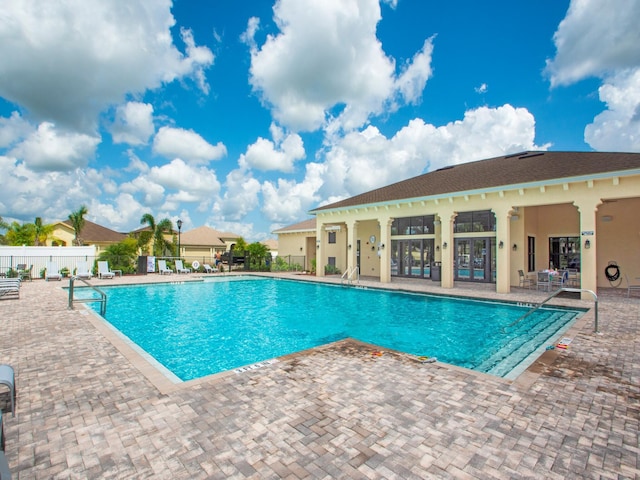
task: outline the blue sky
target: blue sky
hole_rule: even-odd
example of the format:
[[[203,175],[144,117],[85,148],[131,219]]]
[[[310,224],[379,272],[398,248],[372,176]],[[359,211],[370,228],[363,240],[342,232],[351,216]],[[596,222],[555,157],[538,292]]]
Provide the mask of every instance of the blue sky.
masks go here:
[[[526,150],[640,151],[640,3],[623,0],[449,1],[413,0],[235,0],[58,0],[0,0],[0,215],[5,220],[32,221],[38,215],[48,222],[64,219],[83,204],[88,206],[88,219],[118,231],[136,230],[144,213],[184,222],[183,231],[203,225],[240,234],[250,241],[269,239],[273,230],[305,219],[312,208],[445,166]]]

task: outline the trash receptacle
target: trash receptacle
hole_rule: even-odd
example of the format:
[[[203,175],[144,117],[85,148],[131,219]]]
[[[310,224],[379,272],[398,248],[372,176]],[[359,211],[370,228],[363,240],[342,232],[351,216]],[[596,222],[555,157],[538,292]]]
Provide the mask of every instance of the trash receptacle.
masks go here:
[[[434,281],[441,281],[441,262],[437,261],[438,262],[432,262],[431,267],[431,280]]]
[[[147,256],[139,256],[138,259],[137,274],[142,275],[146,275],[147,273]]]

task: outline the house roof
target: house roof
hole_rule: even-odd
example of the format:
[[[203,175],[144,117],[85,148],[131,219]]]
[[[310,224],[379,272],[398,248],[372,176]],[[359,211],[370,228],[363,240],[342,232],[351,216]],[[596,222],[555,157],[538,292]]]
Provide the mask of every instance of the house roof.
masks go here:
[[[272,232],[273,234],[289,233],[316,230],[316,218],[311,218],[295,224],[281,228]]]
[[[221,232],[206,226],[201,226],[188,231],[182,232],[180,241],[182,245],[195,245],[218,246],[222,247],[226,245],[223,239],[228,238],[238,238],[241,236],[227,232]]]
[[[270,251],[277,251],[278,249],[278,241],[275,239],[270,239],[260,242],[269,248]]]
[[[110,229],[89,221],[85,219],[85,223],[82,229],[79,233],[79,236],[84,243],[115,243],[123,241],[127,236],[127,235]],[[62,223],[73,231],[73,227],[70,220],[63,220]]]
[[[328,210],[345,208],[362,205],[382,204],[398,200],[450,194],[468,191],[491,190],[499,187],[532,184],[564,179],[590,177],[594,179],[605,174],[610,175],[617,172],[640,173],[640,153],[584,152],[564,152],[538,151],[515,154],[445,167],[434,171],[336,202],[315,208],[311,213],[316,213]]]

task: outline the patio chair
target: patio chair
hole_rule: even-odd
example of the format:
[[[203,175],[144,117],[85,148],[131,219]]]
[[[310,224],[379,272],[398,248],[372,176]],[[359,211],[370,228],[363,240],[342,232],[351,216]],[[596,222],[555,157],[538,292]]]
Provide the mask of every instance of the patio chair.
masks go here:
[[[203,267],[205,271],[205,273],[211,273],[218,272],[218,269],[215,267],[213,267],[208,264],[203,264]]]
[[[629,280],[628,275],[625,274],[625,278],[627,283],[627,297],[629,298],[632,291],[640,291],[640,284],[631,284]]]
[[[540,290],[541,288],[545,291],[549,291],[551,287],[551,280],[550,278],[551,276],[549,272],[537,272],[537,280],[536,284],[537,290]]]
[[[62,277],[62,276],[57,265],[53,262],[47,262],[47,264],[45,276],[45,280],[47,281],[52,280],[56,280],[61,281]]]
[[[20,280],[27,280],[32,281],[32,273],[33,265],[31,265],[27,270],[26,264],[19,264],[17,266],[18,278],[20,278]]]
[[[531,288],[532,284],[532,279],[525,275],[524,271],[522,270],[518,270],[519,280],[519,287],[522,288]]]
[[[4,385],[9,388],[11,410],[14,417],[15,417],[15,401],[16,397],[15,380],[15,375],[13,367],[7,364],[2,364],[0,367],[0,385]]]
[[[110,270],[109,266],[108,261],[99,261],[98,264],[98,278],[100,279],[109,278],[113,279],[115,277],[115,273]]]
[[[190,271],[193,271],[189,268],[184,267],[182,260],[176,260],[175,263],[176,267],[176,271],[178,274],[183,273],[187,274],[192,272]]]
[[[166,260],[158,260],[158,271],[161,275],[165,274],[169,274],[169,275],[173,273],[173,270],[169,269],[166,264]]]
[[[85,261],[80,261],[77,263],[76,270],[76,277],[83,279],[90,279],[92,278],[92,274],[90,270],[88,268],[87,262]]]
[[[556,289],[560,289],[566,286],[568,281],[569,276],[568,271],[562,270],[555,274],[550,275],[551,288],[555,290]]]

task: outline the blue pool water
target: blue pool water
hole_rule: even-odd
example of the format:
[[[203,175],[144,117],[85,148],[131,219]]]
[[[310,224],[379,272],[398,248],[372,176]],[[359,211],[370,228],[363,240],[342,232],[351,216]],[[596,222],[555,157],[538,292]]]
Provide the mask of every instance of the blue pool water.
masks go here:
[[[421,356],[437,357],[440,361],[505,377],[549,341],[555,339],[583,312],[578,310],[543,308],[515,325],[509,326],[530,309],[526,306],[372,289],[351,288],[306,282],[250,277],[227,277],[212,281],[103,288],[108,297],[106,320],[180,379],[188,380],[248,365],[350,337],[379,346]],[[77,288],[75,296],[90,295],[89,291]]]

